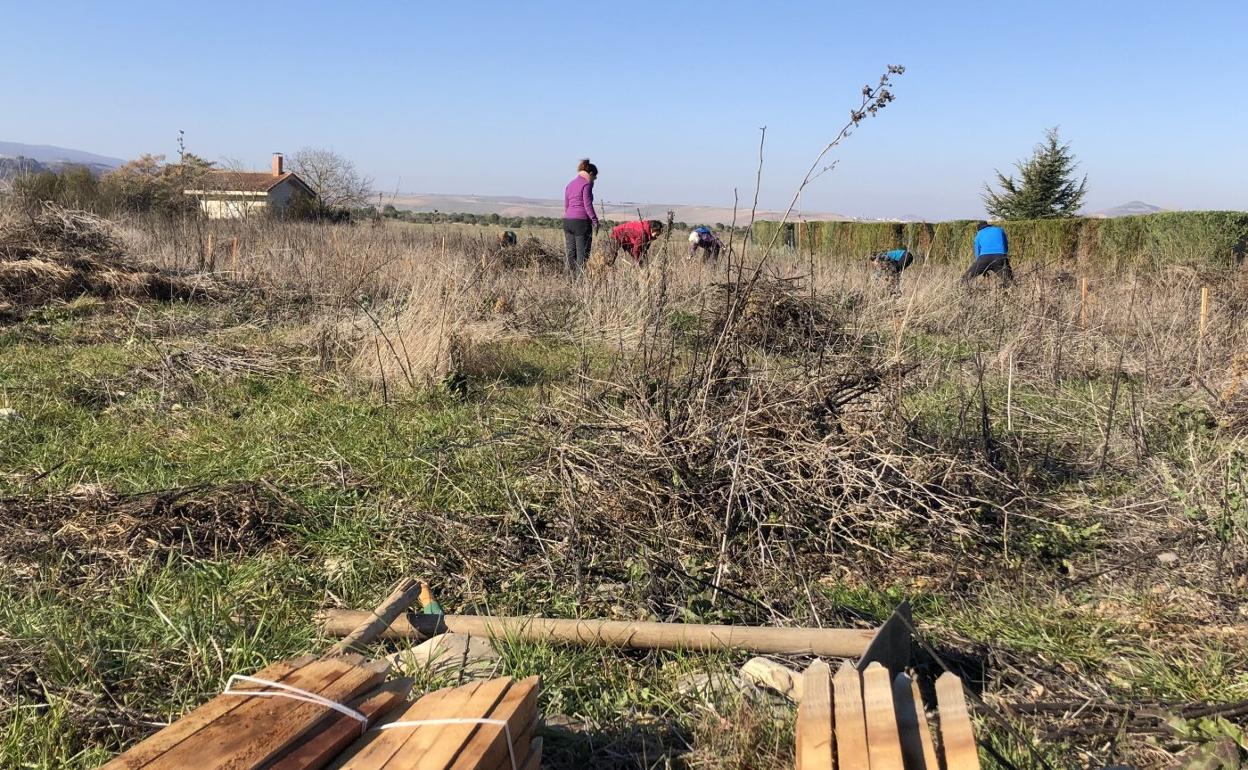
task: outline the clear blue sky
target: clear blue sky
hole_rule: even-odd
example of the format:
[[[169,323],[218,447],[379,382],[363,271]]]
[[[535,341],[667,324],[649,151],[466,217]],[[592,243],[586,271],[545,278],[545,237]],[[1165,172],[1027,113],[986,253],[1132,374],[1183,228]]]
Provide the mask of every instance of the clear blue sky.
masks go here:
[[[5,32],[0,49],[0,140],[53,144],[126,158],[148,151],[173,155],[181,128],[192,152],[264,168],[270,152],[317,145],[343,153],[387,190],[557,197],[583,154],[601,166],[600,199],[731,205],[734,186],[745,201],[752,195],[759,127],[768,126],[762,205],[784,206],[813,155],[835,133],[861,88],[890,63],[905,64],[893,104],[839,150],[840,166],[803,195],[803,208],[862,216],[978,216],[982,183],[1029,152],[1048,126],[1059,125],[1088,173],[1090,210],[1137,199],[1173,208],[1248,208],[1248,101],[1244,99],[1248,2],[969,2],[626,2],[267,2],[0,2]]]

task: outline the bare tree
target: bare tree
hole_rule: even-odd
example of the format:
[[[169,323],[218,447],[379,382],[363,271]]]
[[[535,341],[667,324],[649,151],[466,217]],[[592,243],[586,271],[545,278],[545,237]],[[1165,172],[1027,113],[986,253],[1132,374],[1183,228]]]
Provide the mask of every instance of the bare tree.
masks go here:
[[[290,158],[291,168],[318,196],[322,205],[328,208],[342,208],[364,205],[371,195],[373,180],[359,172],[351,161],[327,149],[315,148],[302,148]]]

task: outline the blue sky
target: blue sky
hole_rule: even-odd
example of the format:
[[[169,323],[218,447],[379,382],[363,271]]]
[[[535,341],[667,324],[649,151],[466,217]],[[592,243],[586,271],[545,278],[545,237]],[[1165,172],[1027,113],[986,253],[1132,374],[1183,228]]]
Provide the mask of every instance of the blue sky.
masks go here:
[[[838,129],[860,89],[892,62],[908,67],[894,88],[898,100],[837,150],[840,165],[803,194],[803,208],[862,216],[978,216],[982,184],[1029,152],[1048,126],[1059,125],[1089,176],[1088,208],[1098,209],[1137,199],[1168,207],[1248,209],[1248,108],[1242,35],[1248,24],[1247,2],[893,2],[578,2],[417,3],[219,2],[0,2],[6,32],[0,50],[0,140],[53,144],[126,158],[145,152],[174,154],[180,128],[193,152],[264,168],[270,152],[325,146],[351,158],[386,190],[557,198],[580,157],[589,154],[601,168],[598,196],[609,200],[732,205],[734,186],[744,202],[752,197],[760,126],[768,126],[761,196],[764,207],[784,207],[813,156]]]

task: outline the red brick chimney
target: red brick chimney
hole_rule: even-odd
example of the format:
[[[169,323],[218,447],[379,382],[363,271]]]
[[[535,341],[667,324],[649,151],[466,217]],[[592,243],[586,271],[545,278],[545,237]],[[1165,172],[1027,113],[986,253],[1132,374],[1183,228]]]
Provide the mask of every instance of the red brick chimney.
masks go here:
[[[280,176],[284,173],[283,168],[283,157],[282,153],[273,153],[272,158],[272,174],[275,176]]]

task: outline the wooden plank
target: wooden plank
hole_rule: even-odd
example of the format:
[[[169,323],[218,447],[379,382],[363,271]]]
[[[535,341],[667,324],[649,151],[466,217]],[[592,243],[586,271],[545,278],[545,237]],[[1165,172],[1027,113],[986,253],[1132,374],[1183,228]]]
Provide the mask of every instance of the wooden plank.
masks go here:
[[[520,681],[514,681],[499,701],[484,717],[506,722],[507,729],[500,725],[482,724],[459,754],[448,766],[449,770],[490,770],[500,766],[511,767],[509,748],[509,737],[514,743],[515,759],[518,764],[528,756],[528,740],[525,735],[525,729],[533,723],[541,677],[533,676]]]
[[[335,770],[373,770],[383,767],[403,746],[419,728],[400,727],[392,730],[371,730],[349,747],[331,766]],[[473,683],[462,687],[439,690],[425,695],[395,717],[394,722],[414,721],[437,717],[446,701],[460,698],[464,690],[479,688],[479,683]]]
[[[807,654],[829,657],[858,658],[864,654],[877,634],[872,629],[762,627],[623,621],[559,619],[554,618],[451,615],[414,615],[397,618],[383,633],[382,638],[427,638],[447,631],[480,637],[623,647],[627,648],[711,651],[727,649],[743,649],[758,653]],[[330,637],[348,634],[371,615],[368,611],[328,610],[317,615],[322,631]]]
[[[361,726],[358,721],[345,715],[337,715],[329,725],[306,740],[291,747],[279,758],[264,765],[269,770],[318,770],[326,765],[361,736]],[[368,719],[367,726],[372,726],[382,717],[405,702],[411,689],[412,679],[398,679],[384,683],[369,693],[351,702],[349,706],[362,714]]]
[[[833,692],[837,767],[845,770],[870,767],[860,677],[858,670],[847,661],[839,669],[833,679]]]
[[[235,696],[218,696],[188,713],[104,765],[100,770],[137,770],[147,765],[218,718],[241,706],[245,700]],[[277,661],[255,673],[257,677],[285,683],[298,671],[316,659],[312,656],[288,661]],[[239,689],[259,689],[258,685],[240,684]]]
[[[441,725],[427,730],[421,730],[415,737],[424,739],[414,745],[410,741],[386,766],[387,770],[444,770],[458,755],[463,747],[483,725],[473,723]],[[514,681],[510,676],[484,681],[479,688],[444,716],[450,718],[467,718],[482,717],[489,713],[503,697]]]
[[[401,744],[395,755],[385,766],[391,770],[399,770],[416,767],[418,762],[435,744],[440,738],[445,725],[434,725],[399,729],[405,732],[409,731],[407,740]],[[462,717],[467,705],[486,684],[485,680],[452,690],[424,719],[449,719]],[[402,721],[408,721],[406,715]]]
[[[936,691],[941,742],[945,763],[945,770],[980,770],[978,752],[960,678],[950,672],[945,672],[936,680]]]
[[[530,747],[529,754],[521,766],[521,770],[540,770],[540,766],[543,741],[542,737],[537,737],[532,740]]]
[[[901,673],[894,679],[893,688],[894,703],[897,713],[897,720],[903,752],[905,758],[907,770],[940,770],[929,725],[927,720],[917,682],[912,680],[907,674]]]
[[[264,697],[251,698],[221,695],[220,699],[236,703],[236,707],[213,720],[145,766],[152,770],[193,766],[207,768],[220,767],[221,742],[228,740],[267,744],[267,740],[257,733],[265,728],[265,723],[286,708],[297,704],[293,701]],[[331,663],[317,659],[280,682],[315,694],[348,673],[354,666],[341,661]],[[263,685],[248,689],[263,690]]]
[[[796,732],[796,770],[831,770],[834,766],[834,745],[830,667],[824,661],[815,661],[808,666],[802,676],[802,698],[798,706]]]
[[[237,698],[243,704],[217,719],[146,767],[155,770],[191,767],[204,768],[239,768],[256,767],[279,753],[302,736],[328,721],[334,710],[319,704],[271,697]],[[341,660],[322,659],[303,668],[298,673],[306,676],[297,681],[293,676],[288,684],[337,702],[345,702],[380,683],[386,675],[374,668],[354,665]]]
[[[536,707],[533,712],[533,718],[524,729],[519,737],[515,739],[517,748],[521,746],[525,747],[525,752],[516,758],[522,767],[530,751],[534,740],[541,740],[535,737],[536,732],[539,721],[539,715]],[[494,770],[511,770],[510,758],[508,757],[498,764]]]
[[[897,718],[892,695],[892,678],[888,670],[879,663],[872,662],[862,674],[863,688],[863,703],[866,720],[866,731],[871,770],[905,770],[898,732]]]

